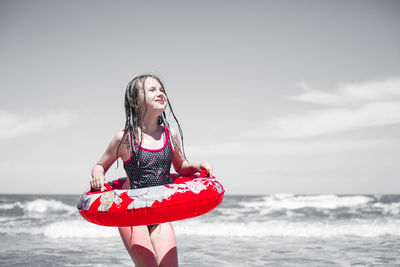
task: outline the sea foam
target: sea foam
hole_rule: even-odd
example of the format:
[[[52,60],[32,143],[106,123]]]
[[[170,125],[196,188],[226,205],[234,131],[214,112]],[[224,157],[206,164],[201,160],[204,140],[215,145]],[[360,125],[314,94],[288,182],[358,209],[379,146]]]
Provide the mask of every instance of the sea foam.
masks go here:
[[[277,220],[262,222],[216,222],[212,223],[202,222],[198,220],[185,220],[173,223],[177,236],[189,235],[194,236],[238,237],[267,237],[271,236],[278,237],[329,238],[349,236],[368,237],[375,237],[388,235],[400,236],[400,220],[376,221],[357,220],[338,222],[321,221],[313,222],[292,222]],[[41,226],[31,227],[27,226],[15,228],[1,228],[0,233],[5,234],[20,234],[43,235],[49,238],[103,238],[118,237],[118,227],[109,227],[101,226],[89,223],[80,218],[76,220],[60,221]]]
[[[371,197],[365,196],[347,196],[325,195],[317,195],[299,196],[288,194],[284,194],[280,195],[278,194],[276,195],[271,195],[263,197],[261,200],[257,201],[246,202],[246,201],[239,202],[239,205],[249,208],[260,209],[274,210],[283,209],[287,209],[291,210],[295,209],[306,208],[335,209],[342,207],[353,207],[367,204],[373,200]]]
[[[301,195],[282,194],[256,197],[227,198],[226,203],[224,203],[214,211],[206,215],[173,223],[177,236],[190,235],[199,236],[242,237],[267,237],[271,236],[286,237],[307,237],[328,238],[348,236],[370,237],[385,236],[400,236],[400,205],[399,198],[393,198],[380,199],[372,196]],[[118,230],[114,227],[99,226],[85,221],[79,214],[75,206],[69,205],[55,198],[51,199],[45,199],[40,197],[34,200],[22,201],[12,201],[0,204],[1,220],[0,234],[13,235],[25,234],[30,235],[42,235],[48,238],[103,238],[118,237]]]
[[[45,199],[35,199],[37,200],[30,201],[23,204],[23,207],[24,211],[30,214],[39,213],[37,214],[44,213],[57,213],[68,212],[66,213],[74,212],[76,211],[76,207],[71,206],[63,203],[63,202],[57,200],[49,199],[51,200]]]
[[[111,227],[101,226],[86,222],[87,221],[81,220],[74,220],[58,222],[51,223],[51,224],[43,228],[43,233],[46,237],[53,238],[107,238],[111,237],[118,236],[118,229],[115,227]]]
[[[396,220],[375,222],[354,220],[355,221],[336,222],[323,221],[315,222],[292,222],[276,220],[275,221],[259,222],[250,222],[246,223],[236,222],[203,223],[197,222],[177,222],[175,227],[177,235],[188,235],[232,237],[266,237],[270,236],[281,237],[302,237],[327,238],[345,236],[374,237],[388,235],[393,235],[400,236],[400,221]]]

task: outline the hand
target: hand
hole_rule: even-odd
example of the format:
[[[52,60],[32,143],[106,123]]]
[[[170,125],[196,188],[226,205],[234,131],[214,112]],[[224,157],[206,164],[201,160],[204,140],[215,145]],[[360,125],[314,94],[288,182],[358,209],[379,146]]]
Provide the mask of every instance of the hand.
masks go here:
[[[106,181],[106,178],[103,176],[97,176],[99,177],[94,177],[90,182],[90,184],[91,188],[96,189],[101,189],[99,190],[104,191],[106,189],[104,185]]]
[[[205,163],[201,163],[199,166],[199,170],[197,171],[205,170],[207,175],[209,175],[209,177],[212,177],[213,170],[211,166],[208,162],[203,162]]]

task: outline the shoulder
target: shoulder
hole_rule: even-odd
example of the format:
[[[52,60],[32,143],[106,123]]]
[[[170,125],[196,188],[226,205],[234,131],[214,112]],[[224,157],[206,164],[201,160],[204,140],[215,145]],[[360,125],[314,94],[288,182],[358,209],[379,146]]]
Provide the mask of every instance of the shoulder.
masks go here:
[[[177,137],[178,139],[179,135],[177,131],[173,128],[172,127],[168,127],[165,129],[168,129],[170,135],[173,140],[178,140]]]
[[[119,144],[122,142],[123,143],[128,143],[128,134],[125,134],[125,131],[123,130],[116,132],[112,140],[112,143]]]
[[[181,148],[181,139],[179,131],[174,130],[176,129],[171,128],[169,129],[170,133],[170,137],[172,144],[173,149],[177,148],[177,150],[180,150]]]
[[[125,152],[129,151],[130,146],[130,142],[128,142],[129,138],[129,135],[122,131],[123,130],[116,132],[110,144],[110,152],[111,150],[114,155],[114,153],[118,153],[118,156],[122,158],[124,160],[126,160],[127,156],[126,155],[127,153]]]
[[[176,135],[176,130],[174,128],[170,127],[166,127],[170,133],[172,135]]]
[[[116,132],[113,138],[118,141],[121,141],[123,138],[125,134],[125,131],[123,130]]]

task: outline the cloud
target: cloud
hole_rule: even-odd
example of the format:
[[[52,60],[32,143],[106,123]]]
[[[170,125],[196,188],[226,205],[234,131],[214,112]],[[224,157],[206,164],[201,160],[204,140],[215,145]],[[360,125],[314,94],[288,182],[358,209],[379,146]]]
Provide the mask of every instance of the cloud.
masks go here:
[[[253,132],[249,135],[255,136],[288,138],[301,137],[313,137],[328,134],[335,133],[369,127],[395,124],[400,123],[400,101],[398,102],[386,102],[372,103],[364,105],[359,108],[351,109],[342,108],[324,109],[320,109],[296,115],[288,115],[269,122],[264,128]]]
[[[381,81],[374,81],[359,83],[353,83],[341,84],[331,92],[314,89],[308,84],[305,82],[300,82],[299,87],[304,91],[300,94],[295,96],[291,96],[290,99],[305,102],[326,105],[331,105],[335,106],[352,104],[357,103],[367,103],[373,101],[392,101],[400,98],[400,78],[391,78]]]
[[[274,156],[283,155],[315,155],[338,152],[372,149],[380,147],[388,142],[380,140],[308,140],[310,141],[297,142],[273,141],[249,142],[230,142],[195,146],[191,146],[187,149],[193,156],[207,156],[211,155],[216,156],[265,156],[270,155]]]
[[[76,115],[77,114],[65,111],[50,112],[39,116],[26,115],[12,113],[5,111],[0,111],[0,139],[7,139],[19,136],[55,129],[63,128],[68,126]]]
[[[301,113],[291,114],[273,119],[265,123],[265,125],[247,134],[247,136],[254,137],[277,138],[295,138],[312,137],[358,129],[370,127],[376,127],[386,125],[391,125],[400,123],[400,78],[393,78],[382,81],[377,81],[361,83],[345,84],[340,85],[336,89],[329,92],[307,88],[307,83],[302,83],[301,85],[305,92],[299,95],[290,97],[290,99],[309,103],[315,103],[326,106],[323,108],[316,108],[313,105],[313,110]]]

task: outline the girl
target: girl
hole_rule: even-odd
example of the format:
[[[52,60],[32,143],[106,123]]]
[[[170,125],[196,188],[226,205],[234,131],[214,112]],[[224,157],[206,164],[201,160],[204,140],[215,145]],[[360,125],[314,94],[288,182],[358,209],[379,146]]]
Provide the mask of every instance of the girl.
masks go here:
[[[126,118],[125,129],[116,134],[98,163],[93,168],[90,184],[92,188],[103,190],[106,180],[104,175],[112,164],[120,157],[124,163],[124,167],[130,182],[125,184],[125,188],[137,188],[161,185],[170,183],[170,168],[172,163],[176,172],[180,175],[191,175],[204,169],[211,176],[213,171],[208,163],[197,164],[189,163],[182,152],[178,136],[174,129],[170,128],[166,117],[165,110],[168,105],[179,129],[180,136],[182,136],[181,128],[173,112],[162,83],[159,78],[153,75],[140,75],[129,82],[125,93],[125,106]],[[177,266],[178,262],[175,233],[171,223],[164,223],[156,225],[125,227],[119,227],[119,232],[126,248],[136,266]]]

